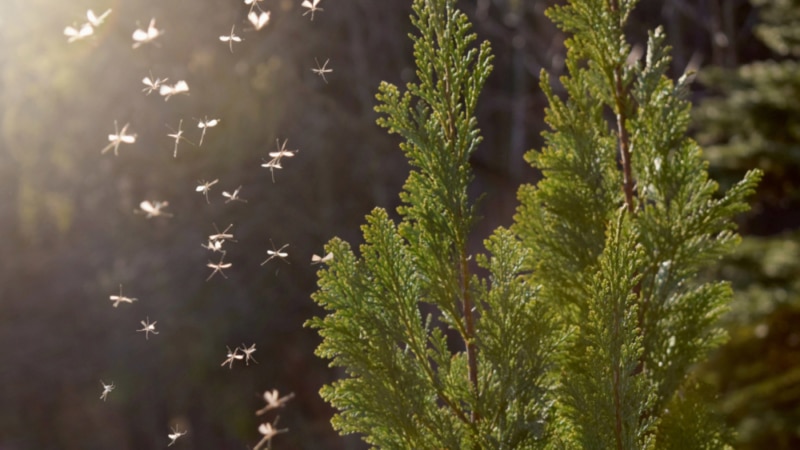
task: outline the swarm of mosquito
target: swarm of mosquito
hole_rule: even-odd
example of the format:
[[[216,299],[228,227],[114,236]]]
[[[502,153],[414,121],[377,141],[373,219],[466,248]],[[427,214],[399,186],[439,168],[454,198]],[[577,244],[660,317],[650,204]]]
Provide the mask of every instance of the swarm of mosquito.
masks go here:
[[[218,273],[227,279],[224,270],[230,268],[233,264],[224,262],[225,252],[222,245],[228,241],[234,242],[231,225],[220,231],[215,227],[216,233],[208,236],[207,244],[201,244],[205,249],[222,254],[218,263],[208,262],[207,267],[213,269],[206,282]],[[184,80],[179,80],[173,84],[167,84],[168,78],[156,78],[151,73],[141,80],[145,87],[141,90],[148,95],[155,91],[167,102],[172,96],[190,93],[189,84]],[[64,33],[69,43],[91,37],[111,12],[110,8],[98,16],[91,9],[86,12],[87,23],[65,27]],[[137,27],[132,34],[134,50],[146,44],[160,45],[157,40],[165,33],[156,27],[156,19],[152,18],[146,28]],[[270,23],[271,13],[261,8],[262,0],[244,0],[245,5],[249,6],[247,18],[255,31],[260,31]],[[234,362],[242,361],[247,365],[251,362],[258,363],[254,356],[256,344],[247,347],[244,343],[234,349],[227,348],[227,356],[221,365],[231,368]],[[119,130],[116,120],[114,134],[108,134],[108,145],[101,150],[102,155],[112,149],[117,156],[120,144],[136,143],[136,134],[129,133],[127,123]],[[269,169],[274,183],[274,169],[281,169],[283,158],[293,158],[298,150],[286,150],[287,140],[282,143],[276,139],[277,151],[268,153],[271,159],[261,166]],[[263,394],[266,405],[255,413],[260,416],[271,410],[281,408],[294,397],[293,393],[281,397],[276,389]],[[261,423],[257,429],[263,438],[253,449],[258,450],[265,445],[270,445],[273,437],[289,430],[277,428],[278,416],[273,421]],[[136,212],[145,214],[147,218],[173,216],[164,210],[169,202],[144,200]],[[288,264],[288,252],[284,251],[290,244],[276,248],[273,242],[271,250],[267,250],[268,257],[261,266],[276,258]],[[171,128],[168,137],[174,140],[173,157],[177,157],[178,146],[181,140],[191,143],[184,135],[181,118],[176,130]],[[206,132],[218,124],[221,119],[207,119],[197,120],[201,134],[198,145],[202,145]],[[229,51],[233,53],[233,44],[243,42],[242,38],[235,33],[235,24],[228,34],[219,36],[220,42],[229,44]],[[306,9],[302,16],[310,14],[312,22],[316,12],[324,10],[318,6],[321,0],[303,0],[301,6]],[[147,341],[151,333],[157,336],[156,323],[148,318],[141,321],[142,328],[135,331],[144,333]],[[115,308],[122,303],[132,304],[137,298],[124,296],[121,284],[118,295],[110,295],[109,298]],[[326,75],[334,71],[328,67],[330,60],[326,59],[322,65],[315,59],[317,67],[310,69],[327,83]],[[200,181],[195,190],[203,194],[210,205],[209,192],[219,179],[211,181]],[[223,191],[222,196],[226,198],[225,203],[236,201],[247,202],[239,196],[241,185],[231,192]],[[176,427],[170,429],[168,446],[172,446],[179,438],[188,433]],[[323,256],[312,255],[311,265],[327,263],[334,257],[329,253]],[[103,389],[100,398],[103,402],[115,387],[113,383],[107,384],[101,380]]]

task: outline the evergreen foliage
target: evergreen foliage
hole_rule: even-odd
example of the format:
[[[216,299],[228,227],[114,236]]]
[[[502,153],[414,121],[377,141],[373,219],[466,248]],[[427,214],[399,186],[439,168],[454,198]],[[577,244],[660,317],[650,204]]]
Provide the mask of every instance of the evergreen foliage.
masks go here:
[[[567,40],[569,75],[560,79],[569,97],[565,100],[556,97],[544,72],[541,85],[551,103],[545,118],[552,131],[545,133],[546,146],[541,153],[530,152],[526,157],[545,177],[537,186],[523,186],[519,195],[521,203],[514,228],[533,252],[531,282],[542,285],[540,296],[559,310],[558,315],[571,331],[561,359],[557,412],[566,425],[555,430],[565,448],[717,448],[723,444],[722,430],[699,430],[693,426],[683,431],[679,445],[660,427],[669,427],[686,415],[687,372],[725,337],[717,322],[732,294],[726,283],[706,281],[698,276],[699,271],[732,250],[737,241],[731,216],[748,208],[744,201],[759,179],[758,171],[751,171],[722,197],[715,182],[709,180],[699,146],[686,136],[690,106],[684,99],[686,76],[675,85],[665,75],[669,61],[661,30],[650,33],[645,64],[625,62],[631,50],[624,38],[623,27],[636,1],[585,0],[550,9],[549,16],[572,37]],[[711,417],[704,402],[691,402],[694,416]]]
[[[721,405],[729,421],[737,426],[739,448],[796,448],[800,443],[796,425],[800,419],[800,393],[788,386],[797,385],[800,337],[792,324],[800,317],[800,237],[797,230],[800,226],[800,110],[796,100],[800,87],[800,67],[796,58],[800,55],[800,1],[752,1],[760,10],[761,23],[755,29],[756,34],[772,51],[776,59],[750,63],[734,69],[711,68],[700,73],[700,80],[718,94],[702,102],[695,114],[698,140],[707,146],[711,169],[723,182],[739,177],[748,167],[759,167],[766,175],[755,195],[753,211],[743,219],[744,227],[755,236],[745,236],[742,246],[720,266],[720,276],[731,280],[737,294],[732,313],[728,318],[733,338],[715,357],[704,372],[724,392]]]
[[[489,74],[491,58],[488,42],[474,47],[475,37],[465,15],[455,9],[452,0],[415,0],[412,21],[420,34],[412,37],[419,81],[408,85],[404,94],[391,84],[382,83],[378,96],[379,124],[404,138],[401,148],[413,167],[402,193],[401,221],[397,226],[383,209],[373,210],[362,229],[365,242],[358,258],[346,243],[335,238],[327,247],[335,257],[321,273],[314,299],[331,313],[308,322],[325,338],[316,353],[332,360],[332,365],[345,368],[347,377],[321,389],[323,397],[340,410],[332,424],[343,433],[363,433],[368,443],[383,448],[535,448],[544,441],[548,407],[546,368],[556,338],[547,313],[535,293],[536,289],[520,276],[524,260],[531,257],[508,230],[499,230],[485,242],[490,256],[477,256],[477,264],[489,273],[486,279],[475,276],[467,246],[469,233],[476,217],[466,189],[472,178],[468,159],[480,141],[474,112],[479,94]]]
[[[413,36],[419,83],[409,83],[405,93],[385,82],[379,89],[379,124],[405,139],[401,147],[413,168],[402,193],[399,225],[383,209],[373,210],[362,229],[364,242],[358,256],[338,238],[327,244],[335,258],[320,273],[315,299],[329,314],[308,321],[324,338],[316,353],[346,371],[346,377],[322,388],[322,396],[340,411],[332,423],[341,433],[362,433],[369,444],[389,448],[721,448],[729,436],[706,400],[704,386],[688,376],[689,369],[725,338],[717,322],[731,297],[729,284],[701,279],[699,272],[730,251],[738,241],[732,216],[748,208],[744,200],[759,180],[758,171],[749,172],[723,196],[708,175],[699,146],[686,136],[690,107],[683,97],[686,79],[675,84],[664,75],[670,61],[661,30],[650,33],[646,63],[626,64],[630,51],[622,29],[636,1],[575,0],[549,10],[550,17],[571,37],[567,42],[569,75],[561,79],[569,98],[558,99],[545,72],[540,83],[548,98],[546,147],[525,157],[545,175],[537,186],[523,186],[519,194],[521,204],[512,230],[498,229],[485,243],[488,255],[474,258],[489,277],[479,277],[471,265],[466,241],[476,218],[466,190],[471,179],[468,157],[480,141],[474,115],[475,103],[491,67],[488,43],[473,48],[468,21],[451,0],[415,0],[412,21],[420,34]]]

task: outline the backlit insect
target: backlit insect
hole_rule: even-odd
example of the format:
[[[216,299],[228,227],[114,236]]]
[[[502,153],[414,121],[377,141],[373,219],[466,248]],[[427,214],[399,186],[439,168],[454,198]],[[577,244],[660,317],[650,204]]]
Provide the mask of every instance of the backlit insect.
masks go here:
[[[223,263],[224,253],[220,259],[219,263],[215,264],[210,262],[207,265],[207,267],[214,269],[205,281],[209,281],[215,274],[219,272],[223,277],[227,279],[227,276],[224,274],[223,269],[231,268],[232,264],[230,263]]]
[[[163,30],[158,30],[155,26],[155,20],[153,17],[150,22],[147,30],[141,29],[137,29],[133,32],[132,37],[134,41],[133,48],[135,49],[144,44],[149,43],[153,41],[162,34],[163,34]]]
[[[245,347],[244,343],[239,349],[241,349],[244,354],[246,365],[249,365],[249,361],[252,360],[256,363],[258,363],[252,355],[256,350],[256,344],[254,343],[249,347]]]
[[[248,19],[257,31],[261,30],[265,26],[267,25],[270,19],[270,11],[265,11],[267,12],[262,11],[257,14],[256,12],[251,10],[248,15]]]
[[[260,6],[257,5],[263,1],[261,0],[244,0],[244,2],[245,4],[250,6],[250,8],[249,12],[252,12],[254,8],[258,7],[260,11]]]
[[[213,252],[220,252],[224,254],[226,253],[223,249],[222,251],[222,246],[224,242],[224,240],[215,240],[209,239],[208,244],[201,244],[202,247]]]
[[[291,393],[281,398],[277,389],[270,391],[265,391],[263,395],[264,399],[267,403],[265,407],[260,410],[256,411],[256,415],[259,416],[273,409],[276,409],[284,407],[286,403],[294,397],[294,393]]]
[[[178,142],[182,139],[191,144],[191,141],[182,136],[183,131],[181,127],[182,127],[182,118],[179,122],[179,126],[177,131],[173,131],[173,133],[166,135],[175,140],[173,157],[176,158],[177,156]]]
[[[274,427],[277,422],[277,418],[276,417],[275,424],[267,422],[259,425],[258,429],[260,433],[264,436],[260,442],[252,450],[260,450],[264,444],[271,443],[271,439],[276,435],[282,433],[288,432],[288,429],[277,429]]]
[[[233,42],[237,42],[237,43],[242,41],[242,38],[234,34],[234,30],[235,26],[236,25],[232,26],[230,34],[228,35],[219,36],[220,41],[224,42],[228,42],[231,53],[233,52],[232,50],[232,46]]]
[[[147,96],[154,91],[158,91],[163,84],[169,79],[167,78],[164,79],[154,78],[151,73],[150,76],[142,79],[143,84],[147,85],[142,91],[147,93]]]
[[[110,143],[104,148],[101,150],[101,154],[105,153],[113,147],[115,156],[119,155],[118,154],[118,148],[121,143],[131,144],[135,142],[136,138],[136,134],[126,134],[129,124],[127,123],[124,125],[121,131],[118,130],[118,126],[116,121],[114,121],[115,130],[115,134],[109,134],[108,139]]]
[[[106,10],[105,12],[98,17],[94,13],[90,8],[86,15],[89,22],[93,27],[97,27],[101,25],[104,21],[107,16],[111,13],[111,9]]]
[[[283,144],[279,146],[279,140],[276,139],[276,146],[278,146],[278,152],[269,152],[269,156],[273,158],[293,157],[299,150],[286,150],[286,144],[288,143],[288,139],[284,140]]]
[[[171,86],[170,85],[162,84],[159,89],[159,94],[165,97],[165,101],[169,100],[170,96],[181,94],[188,94],[189,90],[189,86],[185,80],[179,80],[178,82]]]
[[[120,284],[119,289],[119,295],[112,295],[108,298],[113,302],[113,307],[117,308],[120,303],[132,303],[138,300],[137,299],[123,296],[122,291],[122,284]]]
[[[281,169],[282,167],[280,164],[280,159],[278,158],[273,158],[273,159],[269,161],[265,161],[265,163],[261,165],[261,167],[270,168],[273,183],[275,182],[274,175],[274,169]]]
[[[318,7],[320,0],[304,0],[301,6],[309,9],[302,15],[304,16],[310,13],[312,22],[314,18],[314,11],[323,11],[323,9]]]
[[[267,259],[261,263],[261,267],[276,257],[281,259],[283,262],[290,263],[284,259],[288,256],[288,252],[283,252],[284,249],[290,245],[285,243],[281,248],[276,250],[273,242],[273,250],[267,250],[267,254],[269,255]]]
[[[113,382],[109,384],[105,384],[102,380],[100,380],[103,390],[101,394],[100,399],[104,401],[106,400],[109,393],[115,389],[115,384],[114,386]]]
[[[232,201],[239,201],[245,203],[248,201],[239,197],[239,192],[242,187],[241,185],[235,189],[232,193],[225,191],[222,192],[222,195],[228,199],[224,203],[228,203]]]
[[[239,350],[238,346],[233,352],[229,347],[225,347],[227,348],[227,359],[221,364],[221,368],[222,367],[227,364],[229,365],[229,369],[232,369],[232,365],[235,360],[240,360],[244,358],[244,355],[238,354]]]
[[[201,137],[198,146],[202,146],[202,145],[206,131],[209,128],[215,127],[221,120],[219,119],[209,119],[205,116],[203,120],[198,119],[198,128],[202,129]]]
[[[315,57],[315,62],[317,63],[317,67],[316,69],[312,68],[311,70],[315,73],[319,75],[324,80],[326,84],[328,83],[326,78],[325,75],[326,73],[330,73],[334,70],[332,69],[328,69],[327,66],[329,62],[329,59],[326,59],[325,63],[324,63],[321,68],[318,61]]]
[[[166,201],[152,201],[145,200],[140,203],[140,211],[146,214],[146,218],[159,217],[171,217],[172,215],[161,210],[167,207],[169,203]]]
[[[208,236],[209,240],[221,241],[228,240],[235,242],[233,233],[227,233],[232,228],[233,224],[229,224],[227,228],[221,232],[218,229],[214,223],[213,225],[218,234]]]
[[[149,318],[148,316],[145,321],[140,321],[143,327],[143,328],[135,331],[140,332],[145,332],[146,334],[146,340],[149,340],[149,334],[152,333],[156,335],[159,334],[155,329],[155,324],[156,326],[157,321],[150,323]]]
[[[280,163],[283,157],[287,157],[292,158],[297,152],[297,150],[287,150],[286,146],[288,139],[284,140],[282,145],[279,144],[279,140],[276,139],[276,146],[278,146],[278,152],[270,152],[269,155],[272,159],[270,161],[263,163],[261,167],[270,168],[273,184],[274,182],[274,169],[281,169],[282,167]]]
[[[69,26],[65,27],[63,34],[68,37],[68,43],[83,39],[93,35],[94,31],[93,26],[89,23],[84,23],[79,29],[73,26]]]
[[[324,263],[331,261],[333,258],[333,252],[329,252],[328,254],[323,257],[319,256],[320,255],[313,254],[311,259],[312,263],[312,265]]]
[[[208,196],[211,186],[212,186],[218,182],[218,178],[210,182],[202,181],[198,182],[200,183],[196,188],[196,192],[202,192],[205,197],[207,201],[207,203],[210,203]]]
[[[171,428],[172,433],[168,434],[168,438],[172,441],[167,445],[169,446],[173,445],[176,441],[176,440],[182,436],[187,434],[189,432],[187,431],[179,431],[179,428],[176,426],[177,427]]]

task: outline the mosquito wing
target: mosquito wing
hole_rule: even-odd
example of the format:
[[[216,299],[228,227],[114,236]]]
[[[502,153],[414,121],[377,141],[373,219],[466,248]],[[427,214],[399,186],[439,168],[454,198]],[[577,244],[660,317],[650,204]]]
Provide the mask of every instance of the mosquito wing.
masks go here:
[[[102,24],[107,16],[111,13],[111,9],[107,10],[98,17],[94,13],[90,8],[87,12],[87,18],[90,24],[96,27]]]

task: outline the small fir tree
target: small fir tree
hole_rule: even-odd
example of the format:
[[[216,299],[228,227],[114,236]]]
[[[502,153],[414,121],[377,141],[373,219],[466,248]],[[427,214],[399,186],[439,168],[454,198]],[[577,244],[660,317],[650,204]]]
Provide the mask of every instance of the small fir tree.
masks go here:
[[[612,0],[575,0],[549,10],[549,16],[572,37],[567,40],[569,76],[560,78],[569,98],[563,100],[554,95],[545,72],[540,83],[550,102],[545,119],[553,131],[545,133],[546,146],[540,153],[530,152],[526,158],[545,176],[537,186],[524,186],[519,193],[521,203],[514,228],[531,251],[532,282],[541,286],[540,297],[558,309],[558,316],[571,332],[559,359],[556,439],[566,448],[628,449],[637,448],[719,448],[725,440],[724,428],[702,400],[703,388],[688,377],[688,371],[725,337],[717,321],[732,296],[727,283],[706,281],[698,273],[733,248],[738,239],[734,232],[733,215],[746,209],[745,198],[754,188],[760,175],[752,170],[723,196],[717,195],[718,185],[709,179],[698,145],[686,137],[690,106],[684,99],[686,76],[675,85],[665,75],[670,60],[660,28],[650,33],[645,64],[626,62],[631,50],[624,37],[624,25],[636,1]]]
[[[412,37],[419,81],[408,84],[405,94],[386,82],[380,86],[377,111],[383,115],[377,123],[405,139],[401,147],[413,168],[401,194],[400,223],[396,225],[382,208],[371,212],[363,229],[364,242],[357,257],[346,243],[334,238],[326,247],[335,257],[321,273],[314,299],[330,313],[325,317],[308,321],[324,338],[316,353],[346,371],[347,377],[321,389],[322,396],[341,411],[332,422],[341,433],[362,433],[367,442],[381,448],[535,448],[544,441],[549,406],[546,368],[556,339],[546,309],[537,299],[535,287],[520,276],[523,261],[531,257],[509,231],[500,229],[485,242],[489,256],[477,256],[476,263],[489,274],[487,278],[476,277],[467,248],[469,232],[477,217],[466,192],[472,177],[468,160],[480,141],[474,113],[479,94],[491,70],[490,48],[486,41],[477,47],[466,16],[455,9],[453,0],[414,0],[412,22],[420,33]]]
[[[651,33],[646,64],[625,64],[630,51],[622,30],[635,1],[577,0],[550,10],[551,18],[573,37],[567,42],[569,76],[562,79],[569,98],[565,101],[554,96],[545,73],[541,84],[549,99],[547,145],[541,154],[531,152],[527,158],[546,176],[539,186],[520,189],[521,205],[512,231],[499,229],[485,243],[489,255],[475,258],[488,277],[474,275],[466,240],[476,217],[466,191],[471,178],[468,159],[480,140],[474,117],[475,104],[491,67],[488,44],[474,48],[466,17],[454,9],[454,0],[415,0],[413,22],[420,33],[414,39],[419,82],[409,84],[404,95],[387,83],[380,87],[379,123],[405,139],[401,147],[414,167],[401,194],[400,223],[396,225],[381,208],[368,215],[359,258],[338,238],[327,244],[335,257],[321,273],[315,299],[329,314],[308,321],[324,337],[317,353],[345,371],[347,377],[322,388],[322,395],[341,411],[332,422],[341,433],[362,433],[368,443],[385,448],[719,448],[725,439],[724,428],[703,401],[704,387],[688,378],[688,369],[723,339],[716,321],[731,296],[729,285],[700,279],[698,272],[729,251],[737,241],[731,216],[747,208],[743,200],[756,184],[759,173],[753,171],[721,197],[708,175],[697,144],[685,137],[690,105],[682,99],[684,80],[675,85],[664,75],[669,61],[660,30]]]

